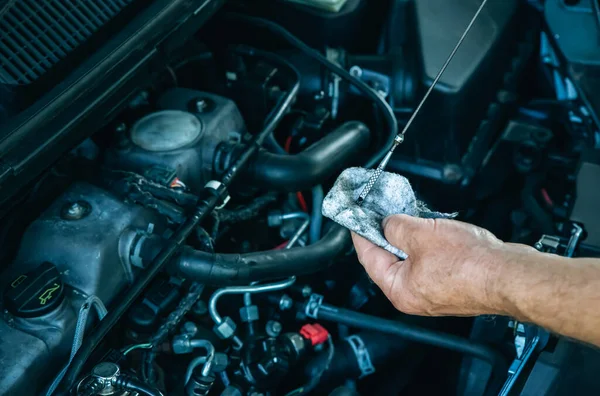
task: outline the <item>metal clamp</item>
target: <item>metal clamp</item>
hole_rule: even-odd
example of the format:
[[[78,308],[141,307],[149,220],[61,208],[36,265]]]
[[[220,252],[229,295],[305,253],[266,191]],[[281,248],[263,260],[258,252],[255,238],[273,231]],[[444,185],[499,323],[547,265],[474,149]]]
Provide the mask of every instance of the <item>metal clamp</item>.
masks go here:
[[[215,208],[218,210],[223,209],[227,204],[230,201],[231,197],[222,183],[216,180],[211,180],[203,187],[212,189],[218,192],[219,192],[222,187],[226,195],[223,199],[223,201],[220,205]]]
[[[323,295],[316,294],[312,294],[309,299],[308,303],[306,305],[305,312],[306,316],[313,319],[317,319],[319,309],[323,303],[324,297]]]
[[[352,335],[345,338],[345,339],[350,345],[356,357],[359,368],[361,372],[359,379],[375,373],[376,370],[372,363],[369,352],[360,336],[356,335]]]

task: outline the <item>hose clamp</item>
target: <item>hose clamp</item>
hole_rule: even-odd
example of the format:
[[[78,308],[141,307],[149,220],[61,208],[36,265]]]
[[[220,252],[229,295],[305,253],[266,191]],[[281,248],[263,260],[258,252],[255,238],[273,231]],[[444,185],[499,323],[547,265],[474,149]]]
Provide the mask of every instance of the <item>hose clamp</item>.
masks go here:
[[[318,319],[318,312],[320,308],[323,303],[324,297],[323,295],[315,294],[311,294],[310,298],[306,305],[305,310],[305,315],[310,318],[314,319]]]
[[[356,357],[357,363],[361,372],[359,379],[361,379],[369,375],[373,374],[376,370],[372,363],[370,355],[361,337],[357,335],[352,335],[345,338],[345,339],[350,345]]]
[[[220,182],[216,180],[210,180],[205,186],[205,188],[209,188],[214,190],[218,193],[223,194],[224,196],[220,205],[215,208],[218,210],[223,209],[227,204],[230,200],[231,198],[225,186]]]

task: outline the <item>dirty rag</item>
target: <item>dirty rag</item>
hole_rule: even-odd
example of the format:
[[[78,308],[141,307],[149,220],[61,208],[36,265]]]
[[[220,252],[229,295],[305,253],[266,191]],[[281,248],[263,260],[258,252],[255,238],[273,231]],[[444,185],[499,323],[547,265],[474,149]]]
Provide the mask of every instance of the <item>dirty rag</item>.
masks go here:
[[[327,217],[402,259],[406,259],[408,255],[403,251],[389,243],[385,238],[383,233],[382,222],[387,216],[395,214],[406,214],[412,216],[426,218],[452,218],[457,214],[448,214],[429,210],[424,203],[416,199],[415,194],[409,182],[405,177],[389,172],[384,171],[360,207],[356,202],[373,171],[361,168],[348,168],[339,177],[331,190],[324,199],[322,213]]]

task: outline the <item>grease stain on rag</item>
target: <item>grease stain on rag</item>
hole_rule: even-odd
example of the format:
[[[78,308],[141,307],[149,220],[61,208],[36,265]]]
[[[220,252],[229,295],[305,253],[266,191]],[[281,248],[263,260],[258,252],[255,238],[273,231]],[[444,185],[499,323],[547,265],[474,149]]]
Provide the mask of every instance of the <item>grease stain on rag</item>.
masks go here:
[[[383,172],[379,179],[365,199],[361,206],[357,205],[357,200],[373,171],[362,168],[350,168],[343,171],[325,198],[322,211],[323,215],[343,226],[402,259],[406,259],[408,255],[398,248],[390,244],[385,238],[383,233],[382,222],[387,216],[398,214],[405,214],[416,217],[427,218],[453,218],[457,214],[448,214],[429,210],[423,202],[417,200],[414,192],[408,180],[404,177],[394,173]]]

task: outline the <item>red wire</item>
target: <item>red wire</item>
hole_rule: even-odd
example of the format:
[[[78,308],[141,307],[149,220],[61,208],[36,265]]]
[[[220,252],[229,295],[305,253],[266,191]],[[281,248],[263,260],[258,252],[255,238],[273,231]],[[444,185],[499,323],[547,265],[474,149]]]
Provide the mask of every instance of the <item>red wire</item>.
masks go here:
[[[307,212],[308,212],[308,206],[302,192],[297,192],[296,194],[298,201],[300,207],[302,211]]]
[[[293,137],[292,136],[288,136],[286,139],[284,146],[285,151],[289,153],[291,149],[291,145],[293,140]]]
[[[545,188],[542,188],[541,190],[541,194],[543,198],[547,205],[552,206],[550,207],[554,206],[553,200],[552,200],[547,191]]]
[[[308,212],[308,206],[302,192],[297,192],[296,194],[299,205],[302,211],[307,212]],[[286,139],[284,147],[285,151],[289,153],[291,148],[292,140],[293,142],[293,138],[290,134]]]
[[[283,244],[277,245],[277,246],[272,249],[274,250],[281,250],[285,248],[289,242],[290,241],[286,241],[282,243]]]

